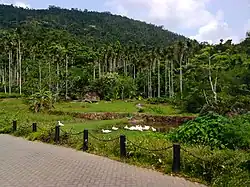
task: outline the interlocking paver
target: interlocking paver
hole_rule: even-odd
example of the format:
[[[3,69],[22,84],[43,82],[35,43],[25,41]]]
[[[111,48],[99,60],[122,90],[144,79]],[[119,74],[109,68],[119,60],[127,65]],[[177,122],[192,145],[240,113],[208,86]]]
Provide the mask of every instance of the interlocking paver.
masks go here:
[[[27,141],[21,138],[14,137],[7,135],[0,135],[0,187],[5,187],[9,186],[14,187],[91,187],[172,187],[200,187],[205,185],[190,182],[180,178],[169,176],[153,171],[129,165],[98,156],[82,152],[76,151],[72,149],[36,142]]]

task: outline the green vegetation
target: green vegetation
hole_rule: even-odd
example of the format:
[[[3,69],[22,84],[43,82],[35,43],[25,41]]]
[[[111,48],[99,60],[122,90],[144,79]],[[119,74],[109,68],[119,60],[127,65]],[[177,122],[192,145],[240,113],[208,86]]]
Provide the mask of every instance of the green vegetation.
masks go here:
[[[224,148],[226,147],[230,149],[239,149],[250,150],[250,121],[249,115],[244,115],[236,118],[230,119],[216,114],[210,113],[208,115],[196,118],[195,120],[188,122],[172,132],[171,132],[169,136],[172,141],[193,144],[197,144],[209,146],[213,148]]]
[[[140,111],[136,106],[139,103],[143,105],[143,113],[151,114],[156,115],[183,115],[179,113],[182,112],[171,105],[161,104],[163,105],[158,105],[148,104],[144,101],[127,101],[127,102],[116,100],[114,101],[101,101],[97,103],[93,103],[73,102],[64,102],[55,104],[55,110],[57,111],[72,112],[103,112],[132,113],[136,113]],[[192,114],[186,114],[189,115],[194,115]]]
[[[125,161],[129,163],[158,170],[167,173],[171,173],[172,161],[172,149],[155,152],[149,151],[152,150],[166,148],[172,145],[174,141],[182,142],[181,159],[181,171],[180,175],[195,180],[214,186],[247,186],[250,184],[249,167],[250,154],[249,153],[249,130],[246,129],[250,121],[249,115],[240,116],[230,119],[217,115],[211,114],[206,116],[200,117],[193,121],[189,121],[171,132],[166,134],[147,131],[143,132],[124,130],[124,126],[129,125],[128,119],[108,120],[95,120],[91,121],[74,118],[69,115],[61,115],[57,116],[44,113],[33,113],[22,99],[3,99],[0,103],[1,110],[0,129],[0,133],[12,133],[11,128],[12,119],[18,120],[18,131],[13,134],[17,136],[23,136],[30,140],[38,140],[49,143],[54,143],[54,128],[59,120],[63,122],[65,126],[61,128],[61,145],[67,146],[78,149],[82,149],[82,134],[76,135],[70,135],[82,131],[87,128],[90,132],[89,139],[89,152],[119,160],[119,139],[115,139],[121,134],[125,134],[127,138],[127,150],[128,156]],[[113,105],[129,107],[132,102],[127,102],[115,101],[113,102],[101,102],[101,107],[105,108],[105,105]],[[73,112],[79,105],[79,103],[61,103],[56,103],[56,109],[58,110],[70,105]],[[101,129],[110,129],[114,126],[120,129],[109,134],[102,134]],[[33,122],[37,122],[38,126],[38,132],[33,133],[30,126]],[[107,140],[115,140],[108,142],[102,142],[95,139],[97,138]],[[91,104],[87,103],[92,107],[97,105],[95,103]],[[224,125],[231,128],[223,128]],[[138,147],[149,149],[149,150],[142,149]],[[230,137],[230,139],[225,139],[225,137]],[[139,101],[144,103],[146,101]]]
[[[176,104],[182,111],[192,113],[205,113],[212,110],[222,114],[241,114],[247,112],[250,104],[249,97],[250,84],[249,77],[249,51],[250,33],[247,33],[246,38],[239,44],[233,44],[231,40],[223,41],[219,44],[211,45],[188,39],[155,26],[108,13],[101,13],[75,10],[68,10],[54,7],[44,10],[32,10],[16,8],[12,6],[0,5],[0,12],[2,16],[0,20],[0,52],[0,92],[12,94],[17,93],[29,96],[42,90],[49,91],[59,99],[83,99],[86,93],[95,92],[102,99],[108,100],[144,98],[157,98],[162,101],[170,101]],[[158,110],[158,113],[165,113]]]
[[[76,9],[67,10],[59,7],[51,6],[46,10],[30,10],[12,7],[14,6],[1,5],[0,8],[1,15],[0,22],[0,28],[12,28],[17,25],[24,24],[38,26],[40,25],[43,28],[53,28],[55,31],[60,30],[64,30],[72,36],[76,35],[81,40],[90,45],[94,45],[113,43],[119,41],[123,44],[136,44],[140,45],[143,44],[151,46],[164,46],[178,39],[186,39],[185,37],[169,31],[163,30],[161,26],[157,26],[139,21],[136,21],[125,17],[113,15],[108,12],[101,12],[103,13],[85,10],[83,11]]]
[[[46,92],[39,92],[31,95],[27,102],[29,103],[30,107],[29,109],[34,112],[40,112],[46,110],[50,110],[55,107],[53,106],[54,100],[52,93],[48,91],[44,91]]]
[[[250,33],[246,33],[246,37],[240,44],[233,44],[231,39],[215,45],[197,42],[155,26],[123,17],[113,15],[107,12],[102,13],[76,10],[68,10],[52,6],[45,10],[33,10],[17,8],[0,4],[0,72],[0,133],[12,133],[10,126],[13,119],[18,121],[19,129],[14,135],[23,136],[31,140],[39,140],[44,142],[53,143],[54,133],[53,129],[58,121],[62,121],[66,126],[62,128],[61,141],[62,145],[80,149],[82,145],[82,135],[70,136],[69,132],[76,133],[86,128],[90,129],[90,152],[110,157],[115,159],[119,159],[119,143],[117,139],[112,142],[99,142],[93,136],[110,140],[124,133],[127,137],[128,157],[126,161],[135,164],[156,169],[167,173],[171,173],[172,155],[171,150],[161,151],[156,153],[137,148],[133,143],[142,147],[156,149],[169,146],[176,142],[182,143],[181,176],[196,178],[212,186],[250,186],[249,164],[250,126],[250,118],[248,112],[250,108]],[[200,116],[196,119],[188,122],[168,133],[138,132],[127,131],[122,128],[129,123],[127,118],[103,121],[99,120],[91,121],[74,117],[73,112],[93,114],[103,112],[123,113],[132,116],[136,113],[159,115]],[[89,100],[90,93],[102,99],[96,103],[83,103],[78,100]],[[109,129],[114,125],[120,129],[110,134],[102,134],[101,129]],[[31,133],[30,124],[37,121],[40,130],[35,133]]]

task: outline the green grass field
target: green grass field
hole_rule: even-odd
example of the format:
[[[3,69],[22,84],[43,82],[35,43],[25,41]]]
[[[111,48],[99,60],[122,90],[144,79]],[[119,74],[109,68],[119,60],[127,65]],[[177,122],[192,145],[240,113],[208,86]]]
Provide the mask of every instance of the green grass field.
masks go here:
[[[114,112],[129,113],[133,113],[138,112],[138,110],[135,106],[139,103],[143,104],[143,105],[145,109],[144,113],[152,114],[157,115],[161,114],[162,115],[171,115],[178,114],[181,112],[170,105],[157,105],[147,104],[144,102],[135,101],[131,102],[117,101],[108,102],[104,101],[101,101],[97,103],[89,103],[75,102],[59,103],[55,105],[55,110],[63,111],[68,112]]]

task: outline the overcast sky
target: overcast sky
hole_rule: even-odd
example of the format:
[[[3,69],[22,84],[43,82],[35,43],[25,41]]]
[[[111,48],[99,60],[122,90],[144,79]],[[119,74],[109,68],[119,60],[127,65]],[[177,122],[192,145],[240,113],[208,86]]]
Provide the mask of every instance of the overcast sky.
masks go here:
[[[238,42],[245,37],[246,32],[250,29],[250,0],[0,0],[0,3],[13,4],[17,6],[32,8],[46,8],[50,5],[54,5],[67,8],[73,8],[86,9],[100,11],[109,11],[115,14],[125,15],[125,16],[139,20],[141,20],[159,25],[162,25],[167,29],[186,36],[197,39],[199,41],[206,41],[216,43],[221,39],[225,40],[231,38],[234,42]]]

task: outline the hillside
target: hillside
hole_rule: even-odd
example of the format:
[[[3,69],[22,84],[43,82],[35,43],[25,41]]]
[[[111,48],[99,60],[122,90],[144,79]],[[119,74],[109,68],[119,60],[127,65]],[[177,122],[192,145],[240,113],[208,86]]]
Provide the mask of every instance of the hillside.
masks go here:
[[[184,40],[185,37],[163,29],[154,25],[120,16],[114,15],[108,12],[100,13],[99,12],[81,11],[74,9],[69,10],[67,9],[62,9],[58,7],[51,6],[47,9],[33,10],[23,9],[5,5],[0,5],[0,28],[11,28],[16,27],[21,24],[35,22],[41,26],[46,28],[50,28],[62,30],[66,30],[70,33],[75,35],[86,41],[93,41],[102,43],[114,43],[119,40],[123,44],[127,44],[131,43],[141,45],[157,46],[162,47],[167,45],[177,40]]]
[[[250,32],[241,44],[235,45],[229,40],[216,45],[211,45],[194,41],[152,25],[108,13],[103,13],[61,9],[53,6],[46,10],[30,10],[1,5],[0,10],[0,92],[19,93],[30,95],[37,92],[48,91],[62,98],[82,98],[87,92],[96,92],[103,99],[108,100],[115,99],[148,98],[163,97],[172,101],[180,99],[179,105],[189,112],[200,112],[205,104],[214,107],[220,102],[223,107],[220,112],[227,113],[239,108],[248,109],[249,105],[250,83],[249,71],[250,57],[249,52]],[[165,100],[156,102],[165,102]]]

